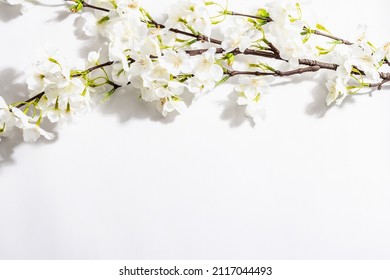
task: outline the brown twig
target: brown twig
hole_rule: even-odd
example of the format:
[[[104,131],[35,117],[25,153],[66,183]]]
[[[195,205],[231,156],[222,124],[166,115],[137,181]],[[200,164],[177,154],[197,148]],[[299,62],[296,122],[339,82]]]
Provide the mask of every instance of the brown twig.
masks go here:
[[[339,41],[343,44],[348,45],[353,45],[353,43],[347,40],[337,37],[333,35],[329,34],[316,30],[311,30],[312,33],[316,35],[329,38],[334,40]]]
[[[195,34],[177,29],[173,28],[170,28],[169,30],[174,33],[183,35],[197,39],[197,41],[205,42],[209,42],[214,44],[221,45],[223,41],[212,38],[206,36],[201,34]],[[158,23],[157,27],[163,28],[166,26],[159,24]]]
[[[255,19],[263,20],[268,22],[272,22],[273,20],[269,17],[263,17],[259,16],[251,15],[240,13],[238,13],[233,11],[229,11],[225,14],[233,16],[238,16],[250,18]]]
[[[81,1],[81,2],[83,6],[83,7],[88,8],[89,8],[102,11],[105,12],[110,12],[110,10],[102,7],[100,7],[86,3],[85,1]],[[64,0],[69,2],[73,2],[77,3],[77,1],[73,0]]]
[[[14,107],[19,108],[21,108],[28,104],[29,103],[37,100],[38,99],[39,99],[43,97],[45,93],[43,92],[39,94],[35,96],[34,96],[20,104]]]
[[[339,41],[343,44],[347,45],[351,45],[354,44],[349,41],[338,37],[337,37],[333,35],[322,32],[318,30],[309,29],[305,27],[304,30],[308,31],[316,35],[329,38],[334,40]],[[228,15],[235,16],[239,16],[256,19],[265,20],[268,22],[272,22],[273,20],[269,17],[263,17],[246,14],[234,12],[235,11],[230,11],[226,14]]]
[[[227,71],[228,75],[232,77],[240,75],[264,76],[273,76],[284,77],[296,75],[301,74],[308,72],[316,72],[322,69],[320,66],[309,66],[309,67],[294,69],[296,70],[285,71],[281,71],[269,72],[249,71]]]
[[[386,83],[390,82],[390,78],[386,79],[384,79],[380,82],[376,83],[372,83],[367,85],[368,87],[377,88],[379,90],[381,90]]]

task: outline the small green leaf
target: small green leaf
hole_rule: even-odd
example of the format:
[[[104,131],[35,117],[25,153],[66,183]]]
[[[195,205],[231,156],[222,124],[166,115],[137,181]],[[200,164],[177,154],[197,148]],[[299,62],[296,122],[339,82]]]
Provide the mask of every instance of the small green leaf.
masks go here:
[[[62,69],[62,67],[59,62],[55,59],[51,57],[49,57],[48,60],[53,63],[56,64]]]
[[[100,19],[97,23],[99,25],[104,24],[102,23],[106,23],[105,22],[110,20],[110,17],[108,16],[104,16],[104,17]]]
[[[299,3],[296,3],[296,7],[298,15],[298,16],[297,20],[301,20],[302,18],[302,11],[301,7]]]
[[[331,34],[331,32],[322,25],[321,24],[317,24],[316,26],[316,30],[317,29],[321,31],[323,31],[329,34]]]
[[[257,16],[261,17],[265,19],[270,17],[270,15],[267,10],[266,10],[262,8],[258,10],[257,15]]]
[[[228,80],[230,77],[229,75],[225,75],[227,76],[223,77],[223,79],[222,79],[216,83],[216,86],[219,86]]]

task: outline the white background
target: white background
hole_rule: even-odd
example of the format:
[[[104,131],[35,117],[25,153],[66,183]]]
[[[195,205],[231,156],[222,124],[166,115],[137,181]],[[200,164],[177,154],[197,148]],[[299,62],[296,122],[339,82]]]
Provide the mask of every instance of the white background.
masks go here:
[[[390,256],[390,89],[348,99],[342,107],[327,108],[324,104],[326,94],[321,77],[306,74],[301,78],[278,80],[267,97],[268,119],[254,128],[243,118],[241,109],[234,104],[230,86],[223,86],[212,93],[195,101],[187,113],[176,118],[162,119],[152,107],[139,101],[136,92],[118,96],[68,127],[56,128],[58,138],[52,143],[23,144],[14,140],[7,140],[0,143],[3,160],[0,164],[0,259],[329,259],[384,259]],[[65,54],[74,59],[85,57],[87,52],[98,48],[96,42],[87,41],[76,28],[74,15],[69,16],[63,7],[38,7],[23,17],[19,17],[16,8],[0,5],[0,84],[1,94],[9,101],[24,99],[23,70],[33,59],[35,49],[49,40],[62,49]],[[313,0],[311,6],[326,26],[336,34],[350,39],[359,22],[369,26],[368,35],[377,46],[390,39],[388,14],[390,3],[384,0],[330,1]],[[231,0],[229,5],[236,10],[246,12],[262,1]],[[144,6],[156,14],[161,14],[169,8],[150,0],[144,0]]]

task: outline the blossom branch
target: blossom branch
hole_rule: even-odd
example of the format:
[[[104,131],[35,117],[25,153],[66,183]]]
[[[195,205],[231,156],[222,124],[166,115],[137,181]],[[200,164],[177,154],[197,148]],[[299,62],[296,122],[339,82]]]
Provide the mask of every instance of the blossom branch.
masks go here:
[[[258,56],[276,59],[281,60],[285,60],[280,57],[279,51],[272,43],[267,41],[267,43],[270,47],[273,52],[262,51],[250,49],[249,48],[242,52],[238,48],[229,53],[231,53],[235,55],[240,54]],[[195,34],[177,29],[171,27],[170,31],[179,34],[187,36],[194,38],[198,41],[208,41],[220,45],[222,44],[222,41],[199,34]],[[324,69],[333,70],[337,70],[338,66],[337,64],[332,64],[318,61],[314,60],[303,59],[299,59],[299,64],[303,65],[312,66],[318,66]],[[347,45],[353,44],[346,40],[315,30],[311,30],[314,34],[327,37],[335,40],[340,41]],[[231,11],[227,13],[228,15],[249,17],[251,18],[264,19],[264,17],[253,16],[245,14],[238,13]],[[191,55],[201,54],[207,51],[209,49],[202,49],[198,50],[194,50],[188,51],[186,52]],[[159,23],[152,19],[150,19],[150,23],[154,25],[157,28],[165,28],[164,25]],[[88,7],[93,9],[100,8],[92,5],[87,4],[85,1],[82,1],[83,5],[88,5]],[[217,48],[217,53],[222,53],[225,51],[221,48]],[[381,73],[381,78],[386,78],[388,74]],[[273,20],[269,16],[267,22],[272,22]],[[108,12],[110,10],[104,9]],[[73,0],[66,0],[71,1]]]
[[[324,37],[332,39],[346,45],[351,45],[354,44],[349,41],[333,35],[314,29],[312,29],[305,27],[304,26],[304,30],[313,34]],[[245,17],[254,19],[263,20],[269,23],[274,21],[273,20],[273,19],[269,17],[258,16],[247,14],[240,13],[232,11],[228,11],[227,10],[226,15],[237,16]]]
[[[357,93],[364,88],[375,88],[379,90],[390,81],[390,73],[383,72],[382,65],[390,65],[390,43],[375,49],[363,35],[354,43],[333,35],[321,25],[317,24],[315,29],[311,29],[303,19],[300,4],[290,5],[284,1],[271,1],[268,5],[269,10],[259,9],[255,16],[228,10],[215,2],[181,0],[164,23],[159,23],[143,8],[138,6],[137,0],[111,0],[104,3],[99,0],[64,0],[72,3],[70,12],[80,12],[84,7],[98,12],[83,15],[86,22],[83,29],[88,36],[100,34],[106,38],[110,61],[99,63],[100,54],[92,51],[88,56],[87,69],[78,70],[63,64],[64,60],[55,53],[52,57],[48,52],[29,69],[27,82],[30,98],[23,102],[8,106],[0,96],[0,137],[9,137],[14,127],[22,129],[25,141],[32,142],[42,136],[50,140],[55,136],[40,128],[42,119],[46,118],[54,123],[89,111],[93,104],[92,95],[104,94],[104,101],[120,88],[131,84],[140,91],[140,97],[146,102],[153,102],[163,116],[174,111],[181,113],[187,106],[181,94],[209,92],[220,84],[236,76],[238,84],[234,89],[237,94],[237,105],[246,106],[245,114],[255,120],[259,114],[263,97],[275,77],[286,77],[328,69],[326,85],[328,94],[325,102],[329,105],[334,103],[340,104],[346,96]],[[212,25],[221,23],[227,15],[248,18],[224,31],[222,39],[212,38]],[[290,70],[280,70],[267,63],[273,60],[283,62]],[[210,5],[217,5],[224,11],[218,16],[211,16]],[[334,40],[323,46],[315,45],[319,36]],[[195,42],[209,43],[205,49],[194,49]],[[335,50],[339,44],[344,44],[345,55],[341,56]],[[244,63],[245,71],[238,71],[240,63]],[[242,60],[244,55],[250,60]],[[271,28],[263,28],[266,24]]]
[[[110,66],[116,62],[113,61],[107,61],[109,62],[102,63],[75,74],[72,74],[71,77],[73,78],[82,76],[83,74],[87,74],[97,70],[105,67]],[[21,108],[32,102],[36,102],[36,101],[41,99],[45,94],[45,92],[42,92],[38,94],[15,106],[17,108]],[[120,86],[111,81],[107,81],[107,83],[114,87],[116,89],[122,86]]]

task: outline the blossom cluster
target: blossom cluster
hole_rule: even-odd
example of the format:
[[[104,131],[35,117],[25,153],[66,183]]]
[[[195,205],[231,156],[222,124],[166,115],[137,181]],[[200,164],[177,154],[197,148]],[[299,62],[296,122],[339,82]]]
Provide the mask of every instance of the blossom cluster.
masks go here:
[[[265,117],[264,98],[269,91],[275,78],[296,75],[308,72],[327,71],[325,85],[329,92],[326,101],[327,105],[340,104],[348,96],[375,87],[381,88],[385,83],[390,81],[390,74],[382,71],[390,63],[390,42],[378,48],[367,39],[365,30],[362,26],[352,42],[334,36],[321,24],[303,18],[303,6],[293,0],[270,0],[262,7],[248,15],[234,12],[216,2],[199,0],[181,0],[173,7],[165,20],[159,23],[137,0],[68,0],[70,12],[80,13],[84,23],[82,29],[90,37],[101,36],[106,42],[100,47],[107,48],[107,56],[103,61],[99,51],[90,53],[84,65],[69,66],[64,58],[52,51],[46,51],[27,71],[27,82],[30,100],[8,105],[0,98],[0,137],[10,137],[14,128],[22,128],[25,141],[36,141],[41,135],[50,140],[54,136],[40,128],[43,118],[53,123],[67,121],[90,110],[101,95],[105,100],[120,89],[136,88],[145,102],[152,103],[164,117],[173,112],[183,113],[187,108],[186,100],[197,95],[206,94],[222,83],[232,79],[238,84],[233,88],[237,95],[237,104],[245,107],[245,115],[256,122]],[[223,35],[216,38],[214,26],[220,26]],[[24,4],[24,0],[1,0],[13,4]]]

